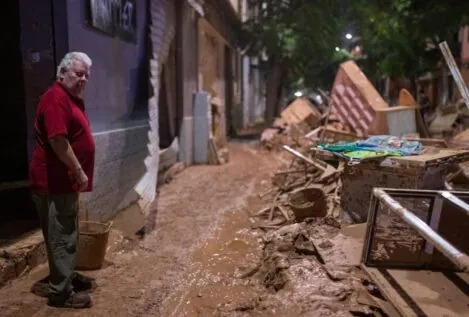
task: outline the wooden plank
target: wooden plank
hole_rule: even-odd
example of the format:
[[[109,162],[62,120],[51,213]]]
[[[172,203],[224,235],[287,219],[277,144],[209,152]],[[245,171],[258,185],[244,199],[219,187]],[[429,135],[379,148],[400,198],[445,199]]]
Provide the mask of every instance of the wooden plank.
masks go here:
[[[381,308],[382,311],[389,317],[402,317],[402,316],[395,308],[390,302],[376,296],[374,296],[369,293],[365,291],[361,291],[357,299],[358,304],[366,305],[372,307],[376,307]]]
[[[406,302],[398,293],[386,278],[380,273],[378,269],[374,268],[368,267],[362,263],[361,267],[369,276],[379,289],[382,294],[396,309],[403,317],[425,317],[423,316],[418,316]]]
[[[319,121],[321,118],[321,113],[316,109],[314,107],[309,101],[303,98],[297,98],[285,109],[280,114],[281,118],[285,120],[289,124],[297,124],[302,122],[306,122],[310,125],[313,126],[319,123]]]
[[[468,287],[469,275],[461,273],[457,274],[426,271],[392,270],[380,269],[372,268],[362,265],[362,267],[369,275],[379,288],[383,294],[395,307],[404,317],[469,317],[469,296]]]
[[[208,157],[209,164],[213,165],[217,165],[221,163],[220,162],[218,155],[218,150],[216,144],[216,143],[213,137],[210,137],[209,142],[209,159]]]

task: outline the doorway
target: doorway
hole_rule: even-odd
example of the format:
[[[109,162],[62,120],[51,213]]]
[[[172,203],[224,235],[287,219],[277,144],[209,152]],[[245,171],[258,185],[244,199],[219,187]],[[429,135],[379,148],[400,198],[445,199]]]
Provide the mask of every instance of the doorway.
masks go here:
[[[2,42],[10,44],[2,47],[7,59],[13,66],[5,68],[8,85],[2,86],[4,102],[0,108],[0,115],[2,119],[0,142],[0,147],[2,154],[0,158],[0,246],[7,244],[21,237],[26,233],[39,227],[39,223],[35,207],[31,199],[31,194],[28,182],[29,159],[34,141],[34,136],[32,126],[36,106],[40,96],[51,83],[55,76],[55,65],[53,25],[53,15],[52,0],[38,0],[34,1],[5,1],[4,10],[9,17],[8,21],[9,25],[0,31]]]

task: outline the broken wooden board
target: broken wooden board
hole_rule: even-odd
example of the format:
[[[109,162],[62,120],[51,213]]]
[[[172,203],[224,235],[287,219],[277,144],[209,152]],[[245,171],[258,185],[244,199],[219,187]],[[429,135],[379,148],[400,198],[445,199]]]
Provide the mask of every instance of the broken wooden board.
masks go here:
[[[362,264],[362,269],[369,275],[373,282],[377,285],[384,296],[390,301],[403,317],[469,317],[469,295],[468,291],[469,283],[469,274],[459,273],[446,273],[426,271],[393,270],[372,268]]]
[[[209,164],[214,165],[218,165],[220,162],[218,155],[218,152],[217,147],[215,141],[213,137],[210,137],[209,142],[209,154],[208,160]]]
[[[356,301],[360,304],[365,305],[371,307],[375,307],[379,308],[389,317],[402,317],[402,316],[395,308],[390,302],[376,296],[374,296],[365,291],[361,291],[358,296]]]
[[[301,98],[297,98],[286,108],[281,112],[281,117],[288,125],[297,124],[304,122],[308,123],[308,125],[312,127],[317,126],[321,118],[321,114],[307,99]]]
[[[399,97],[397,105],[400,106],[411,106],[416,107],[417,105],[417,103],[415,99],[410,92],[406,89],[401,89],[399,93]]]
[[[324,243],[318,239],[312,238],[314,244],[318,252],[325,263],[338,266],[360,266],[362,251],[365,239],[366,229],[366,223],[362,223],[341,228],[341,232],[333,238],[328,240],[332,243],[327,245],[332,246],[327,248],[320,246],[325,244]]]

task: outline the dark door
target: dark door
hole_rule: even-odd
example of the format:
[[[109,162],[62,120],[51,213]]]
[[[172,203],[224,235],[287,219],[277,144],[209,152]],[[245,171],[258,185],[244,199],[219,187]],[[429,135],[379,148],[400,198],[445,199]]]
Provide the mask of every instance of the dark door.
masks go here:
[[[4,26],[0,32],[2,43],[9,43],[1,47],[10,66],[4,68],[4,77],[7,83],[2,89],[3,102],[0,108],[1,127],[0,140],[0,203],[2,207],[0,214],[0,239],[15,238],[38,225],[36,212],[31,200],[30,188],[25,184],[28,178],[29,160],[34,144],[33,119],[37,103],[41,95],[53,81],[55,77],[54,30],[52,0],[22,0],[18,1],[4,1],[4,12],[8,17],[8,27]]]

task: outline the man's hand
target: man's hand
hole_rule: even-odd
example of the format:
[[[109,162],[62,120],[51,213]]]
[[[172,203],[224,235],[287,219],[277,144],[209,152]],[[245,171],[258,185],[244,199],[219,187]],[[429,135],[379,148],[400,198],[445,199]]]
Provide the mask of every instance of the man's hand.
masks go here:
[[[50,139],[50,143],[53,149],[59,158],[69,169],[69,175],[73,177],[74,181],[77,183],[73,185],[75,191],[83,191],[87,189],[88,185],[88,178],[81,167],[67,139],[63,136],[60,135]]]
[[[82,191],[86,190],[88,186],[88,178],[87,176],[81,168],[76,171],[75,170],[74,176],[76,181],[79,186],[78,190],[81,192]]]

